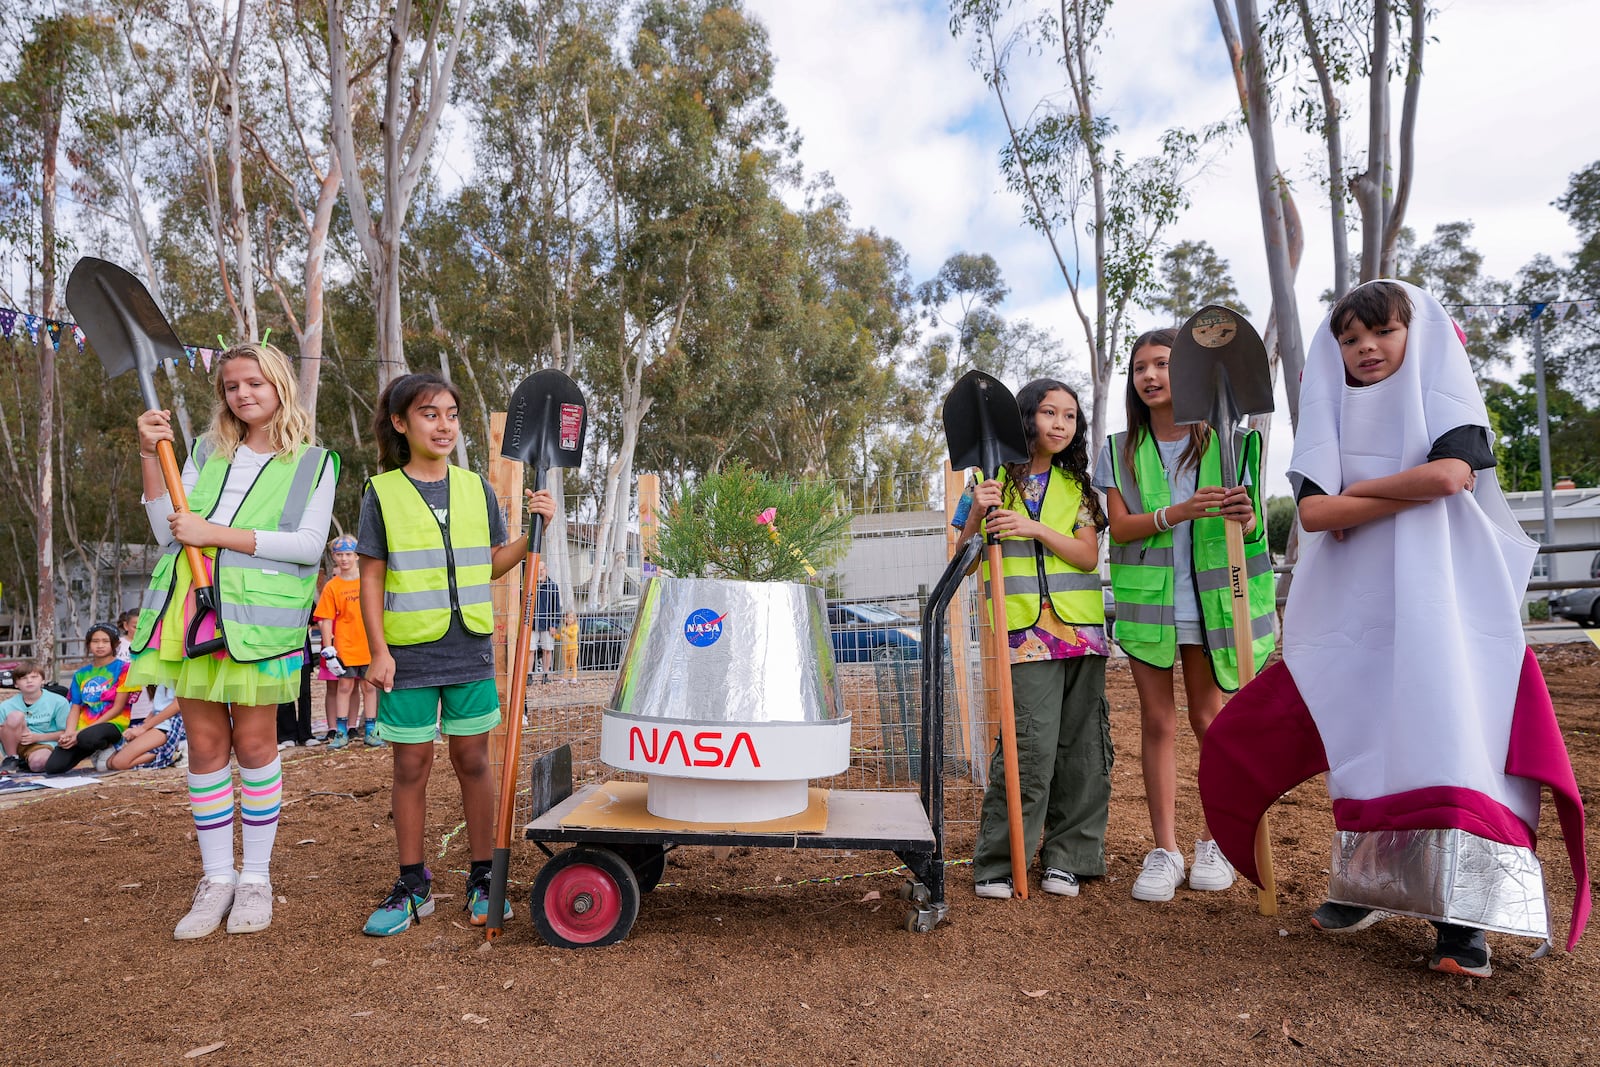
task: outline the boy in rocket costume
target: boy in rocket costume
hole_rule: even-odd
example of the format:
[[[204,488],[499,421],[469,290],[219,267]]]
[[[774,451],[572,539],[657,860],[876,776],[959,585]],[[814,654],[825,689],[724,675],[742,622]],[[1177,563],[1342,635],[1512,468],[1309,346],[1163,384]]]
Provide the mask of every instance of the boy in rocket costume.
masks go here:
[[[1487,415],[1458,329],[1438,302],[1423,290],[1393,281],[1368,283],[1343,297],[1313,339],[1302,381],[1300,420],[1289,472],[1306,530],[1284,617],[1283,659],[1242,690],[1215,720],[1202,750],[1199,783],[1208,823],[1227,858],[1259,885],[1252,847],[1255,826],[1270,804],[1295,785],[1325,770],[1336,824],[1328,899],[1312,919],[1325,932],[1358,931],[1390,913],[1432,919],[1440,932],[1432,969],[1486,977],[1491,971],[1484,929],[1549,939],[1543,876],[1534,848],[1542,785],[1551,787],[1576,885],[1568,948],[1576,946],[1590,908],[1582,803],[1544,681],[1521,630],[1519,609],[1537,549],[1511,516],[1492,469]]]

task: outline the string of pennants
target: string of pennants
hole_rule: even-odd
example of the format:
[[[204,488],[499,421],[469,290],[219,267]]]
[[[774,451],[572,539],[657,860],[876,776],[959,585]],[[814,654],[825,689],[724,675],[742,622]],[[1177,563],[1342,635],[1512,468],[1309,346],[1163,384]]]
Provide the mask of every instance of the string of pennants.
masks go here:
[[[72,339],[81,353],[85,348],[86,338],[78,324],[60,320],[48,319],[12,308],[0,308],[0,339],[10,339],[19,332],[36,344],[42,328],[53,346],[59,349],[64,336]],[[222,353],[220,349],[185,345],[184,349],[188,367],[192,369],[198,360],[208,372],[214,358]]]
[[[1593,317],[1600,302],[1595,299],[1506,304],[1488,304],[1472,305],[1450,304],[1443,305],[1459,314],[1464,321],[1469,321],[1509,323],[1524,319],[1532,320],[1547,315],[1546,322],[1560,323],[1572,319],[1585,319]]]

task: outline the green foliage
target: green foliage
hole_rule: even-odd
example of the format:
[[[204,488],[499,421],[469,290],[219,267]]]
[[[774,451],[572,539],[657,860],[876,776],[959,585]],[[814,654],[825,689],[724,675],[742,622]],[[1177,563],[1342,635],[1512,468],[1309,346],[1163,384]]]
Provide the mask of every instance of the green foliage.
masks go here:
[[[1527,610],[1529,619],[1533,621],[1547,621],[1550,617],[1549,601],[1545,599],[1535,599],[1527,602]]]
[[[1498,479],[1506,491],[1530,491],[1540,489],[1539,438],[1534,375],[1524,373],[1515,385],[1492,381],[1485,390],[1485,401],[1494,429]],[[1581,487],[1600,486],[1600,410],[1589,408],[1570,392],[1552,383],[1547,386],[1547,408],[1553,478],[1570,477]]]
[[[818,570],[834,560],[844,545],[850,521],[833,486],[817,481],[783,481],[763,475],[737,461],[683,486],[664,508],[654,562],[679,577],[720,577],[759,581],[808,581],[807,561]],[[761,525],[757,520],[767,508],[777,509],[772,525]]]
[[[1287,553],[1288,540],[1295,517],[1296,507],[1293,498],[1285,496],[1272,496],[1267,499],[1266,515],[1269,550],[1281,558]]]
[[[1140,301],[1143,307],[1163,312],[1173,326],[1179,325],[1200,308],[1210,304],[1219,304],[1232,308],[1248,318],[1249,312],[1238,292],[1228,264],[1208,242],[1185,240],[1167,250],[1160,261],[1160,283],[1155,293],[1146,296]]]

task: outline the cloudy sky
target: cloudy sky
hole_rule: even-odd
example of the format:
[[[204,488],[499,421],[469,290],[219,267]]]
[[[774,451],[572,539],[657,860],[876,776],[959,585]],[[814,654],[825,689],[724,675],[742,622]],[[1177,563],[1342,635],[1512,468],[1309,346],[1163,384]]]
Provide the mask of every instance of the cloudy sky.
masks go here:
[[[994,254],[1012,291],[1001,312],[1031,319],[1064,339],[1070,363],[1086,373],[1087,362],[1063,282],[1043,239],[1021,225],[1018,201],[1004,190],[996,155],[1006,135],[993,97],[968,62],[969,46],[948,34],[948,5],[940,0],[746,0],[767,27],[777,63],[776,94],[805,140],[800,154],[809,173],[827,171],[852,206],[855,225],[873,227],[903,243],[919,282],[957,250]],[[1488,274],[1508,278],[1537,253],[1563,257],[1576,243],[1563,215],[1551,205],[1573,172],[1600,158],[1600,81],[1589,74],[1600,11],[1590,0],[1441,0],[1427,50],[1418,122],[1416,179],[1406,220],[1424,240],[1438,223],[1470,219]],[[1126,0],[1113,7],[1097,68],[1103,112],[1119,126],[1114,144],[1132,157],[1152,152],[1161,131],[1172,126],[1196,127],[1228,116],[1238,105],[1211,3],[1206,0]],[[1192,187],[1192,206],[1172,232],[1173,239],[1204,239],[1229,260],[1242,297],[1261,327],[1270,302],[1248,140],[1241,133]],[[1307,233],[1298,289],[1308,337],[1320,320],[1318,297],[1332,279],[1326,196],[1318,189],[1319,143],[1279,127],[1277,157],[1294,182]],[[1023,107],[1063,85],[1058,67],[1041,57],[1018,74],[1014,95]],[[1288,448],[1273,448],[1271,489],[1284,493]],[[1121,414],[1110,411],[1107,426],[1121,428]],[[1147,315],[1134,326],[1162,325]]]

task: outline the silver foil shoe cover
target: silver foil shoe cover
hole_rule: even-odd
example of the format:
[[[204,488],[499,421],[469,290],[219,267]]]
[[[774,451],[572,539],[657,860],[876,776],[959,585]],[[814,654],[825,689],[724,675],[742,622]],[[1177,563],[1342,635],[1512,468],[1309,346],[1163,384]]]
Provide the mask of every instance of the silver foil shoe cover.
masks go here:
[[[758,822],[790,816],[806,809],[808,779],[839,774],[849,765],[850,718],[845,715],[821,591],[805,585],[708,579],[653,578],[646,586],[610,704],[602,718],[600,757],[608,765],[649,776],[648,809],[659,817],[698,822]]]
[[[1328,897],[1329,901],[1541,939],[1549,938],[1549,922],[1541,864],[1531,849],[1496,842],[1459,829],[1335,832]]]

